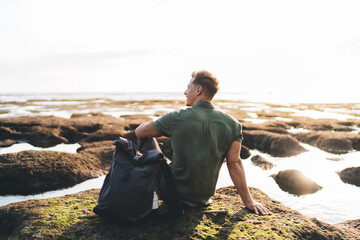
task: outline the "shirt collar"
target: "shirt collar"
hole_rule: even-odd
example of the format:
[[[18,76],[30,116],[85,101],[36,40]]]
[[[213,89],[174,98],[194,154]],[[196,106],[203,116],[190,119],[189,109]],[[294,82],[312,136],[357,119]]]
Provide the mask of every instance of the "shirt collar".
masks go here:
[[[201,108],[210,109],[214,109],[214,107],[211,102],[205,101],[201,101],[193,105],[193,108]]]

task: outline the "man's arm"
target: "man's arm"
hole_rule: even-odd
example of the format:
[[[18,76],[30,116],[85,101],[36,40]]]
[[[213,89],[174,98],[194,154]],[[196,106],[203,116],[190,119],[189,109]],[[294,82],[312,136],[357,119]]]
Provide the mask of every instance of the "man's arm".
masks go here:
[[[135,133],[138,138],[153,137],[158,137],[163,136],[155,129],[154,124],[154,123],[152,120],[151,122],[147,122],[142,124],[135,129]]]
[[[227,153],[227,165],[230,176],[237,190],[240,195],[243,202],[248,209],[253,210],[257,214],[261,214],[265,215],[271,213],[267,206],[264,205],[253,200],[250,194],[246,181],[245,173],[243,165],[240,158],[241,143],[237,141],[233,141]]]

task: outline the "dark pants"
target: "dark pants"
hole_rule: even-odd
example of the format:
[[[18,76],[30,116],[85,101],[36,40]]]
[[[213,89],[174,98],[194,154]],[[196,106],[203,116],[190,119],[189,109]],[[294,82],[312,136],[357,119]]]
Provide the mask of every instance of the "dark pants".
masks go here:
[[[168,164],[163,164],[161,167],[161,174],[160,181],[157,188],[156,187],[156,192],[161,200],[168,204],[169,208],[174,212],[183,214],[183,207],[180,201],[179,196],[171,170]],[[141,150],[145,152],[151,150],[155,149],[162,153],[162,151],[156,139],[151,137],[148,137],[143,139],[139,139],[138,145]]]

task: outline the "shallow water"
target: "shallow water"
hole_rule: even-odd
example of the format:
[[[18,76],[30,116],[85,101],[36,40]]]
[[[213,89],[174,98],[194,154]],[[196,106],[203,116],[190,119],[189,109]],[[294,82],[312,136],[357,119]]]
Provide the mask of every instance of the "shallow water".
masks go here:
[[[8,204],[27,200],[36,199],[45,199],[47,198],[63,196],[69,194],[73,194],[78,192],[87,190],[95,188],[101,188],[103,182],[105,178],[105,175],[104,175],[97,178],[88,180],[69,188],[62,189],[58,190],[50,191],[39,194],[23,196],[19,195],[10,195],[0,196],[0,206],[8,205]]]
[[[248,185],[260,189],[270,197],[280,202],[289,207],[299,211],[305,215],[311,217],[333,224],[347,220],[360,218],[360,206],[356,204],[360,198],[360,188],[350,184],[343,183],[336,172],[348,167],[354,167],[359,166],[360,152],[354,152],[342,155],[338,155],[325,152],[306,144],[301,144],[309,151],[294,157],[282,158],[276,158],[255,150],[252,151],[252,156],[259,155],[270,161],[276,165],[272,170],[263,170],[259,167],[253,165],[250,158],[243,161],[246,173]],[[313,194],[297,196],[282,191],[270,176],[282,170],[288,169],[297,169],[303,172],[307,176],[324,188]],[[217,187],[233,185],[224,165],[221,172]],[[336,161],[328,160],[328,158],[339,158],[344,160]]]
[[[4,148],[0,148],[0,154],[10,153],[21,152],[19,151],[30,150],[45,150],[56,151],[72,153],[76,153],[76,151],[81,145],[77,143],[73,144],[59,144],[53,147],[47,148],[45,148],[35,147],[30,144],[26,143],[17,143],[9,147]]]

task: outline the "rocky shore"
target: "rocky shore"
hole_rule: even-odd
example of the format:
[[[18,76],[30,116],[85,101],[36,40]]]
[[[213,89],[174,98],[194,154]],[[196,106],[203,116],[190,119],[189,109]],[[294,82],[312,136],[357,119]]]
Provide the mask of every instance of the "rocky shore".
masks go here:
[[[251,194],[256,200],[272,206],[272,214],[267,216],[256,215],[245,208],[234,187],[226,187],[218,190],[214,197],[211,206],[204,208],[196,208],[188,210],[182,218],[176,221],[164,221],[164,217],[167,211],[166,205],[162,204],[152,217],[151,221],[160,223],[153,225],[146,225],[134,228],[108,223],[91,212],[97,201],[99,189],[90,190],[62,197],[40,200],[32,200],[8,205],[0,208],[0,238],[5,239],[357,239],[360,233],[355,221],[342,223],[335,226],[327,224],[316,219],[307,217],[273,200],[257,189],[251,188]],[[221,212],[217,210],[226,210]]]
[[[257,216],[247,211],[232,188],[223,188],[213,198],[214,202],[207,210],[227,209],[229,213],[202,213],[205,209],[190,210],[178,223],[173,225],[163,224],[139,230],[107,224],[92,214],[92,209],[96,203],[99,190],[91,190],[58,198],[42,200],[34,200],[12,204],[0,208],[0,238],[29,239],[67,239],[71,238],[88,239],[113,239],[117,236],[128,239],[150,239],[159,236],[165,239],[182,239],[182,237],[196,239],[211,238],[228,239],[245,239],[255,236],[259,239],[284,238],[323,239],[355,239],[359,234],[356,220],[334,226],[304,216],[271,199],[257,189],[252,189],[253,196],[258,199],[272,206],[273,216]],[[62,143],[78,143],[82,146],[74,154],[51,151],[24,151],[16,153],[0,154],[0,195],[11,194],[27,195],[72,186],[78,183],[107,173],[114,149],[112,142],[120,136],[135,141],[134,129],[140,124],[164,113],[158,110],[155,115],[147,114],[124,115],[116,117],[100,113],[74,114],[69,118],[50,116],[36,116],[0,118],[0,148],[8,147],[19,142],[26,142],[34,146],[45,148]],[[300,143],[305,143],[330,153],[341,155],[360,150],[360,133],[353,130],[360,129],[360,121],[354,114],[354,119],[345,121],[332,119],[317,119],[295,116],[288,112],[275,110],[278,106],[272,106],[273,110],[256,112],[257,119],[268,120],[258,123],[243,120],[250,117],[246,111],[232,107],[236,102],[220,101],[215,103],[242,123],[244,138],[241,154],[241,159],[247,159],[251,156],[251,161],[265,171],[274,167],[273,163],[260,156],[252,156],[252,149],[275,157],[287,157],[296,156],[307,151]],[[312,180],[307,178],[298,170],[289,169],[273,175],[274,180],[282,190],[295,195],[311,194],[323,188]],[[111,103],[134,108],[145,108],[152,105],[164,105],[179,109],[182,103],[178,101],[147,101],[143,102],[131,102]],[[350,167],[338,172],[339,178],[345,183],[360,187],[359,171],[360,167]],[[162,136],[158,141],[165,155],[171,159],[172,151],[170,140]],[[160,211],[166,210],[166,206],[161,206]]]

